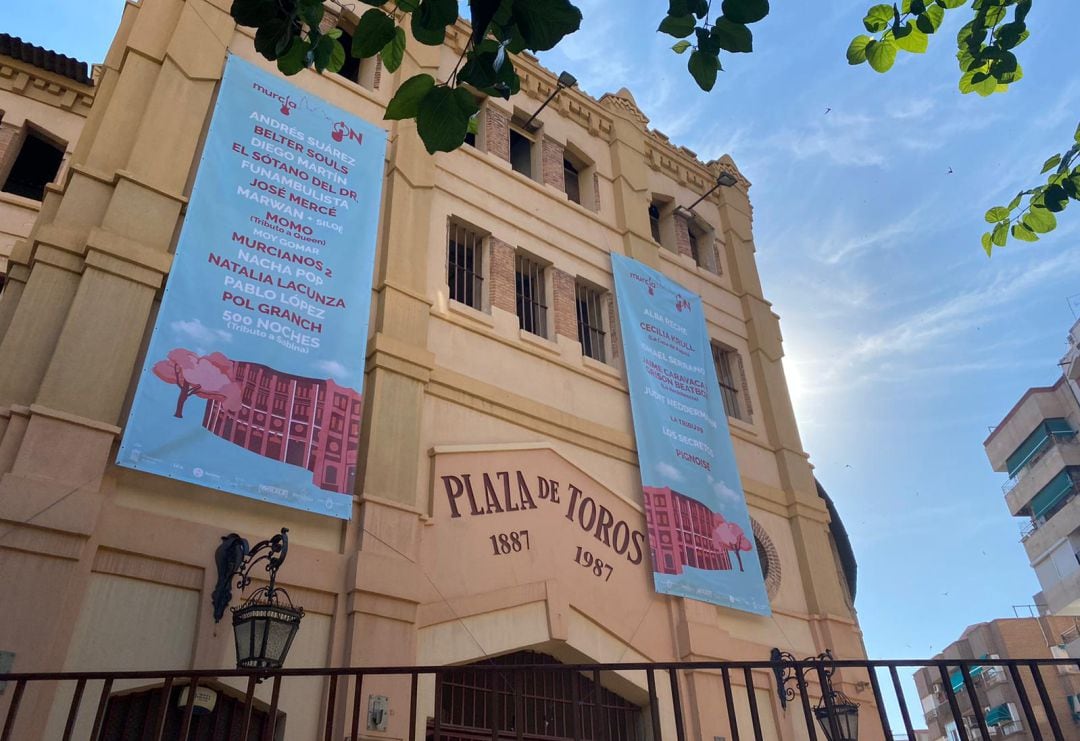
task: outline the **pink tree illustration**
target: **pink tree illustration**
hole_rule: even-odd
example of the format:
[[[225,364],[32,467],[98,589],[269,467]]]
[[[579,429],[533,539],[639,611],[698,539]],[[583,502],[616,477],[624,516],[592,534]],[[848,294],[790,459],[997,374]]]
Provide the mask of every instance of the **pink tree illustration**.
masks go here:
[[[240,405],[242,388],[231,376],[233,362],[217,351],[203,357],[187,349],[176,348],[169,352],[165,360],[158,361],[152,368],[154,375],[164,382],[178,386],[179,392],[174,414],[178,418],[182,418],[185,403],[191,396],[220,401],[227,410],[237,410]]]
[[[719,548],[735,553],[739,565],[740,571],[744,570],[740,552],[752,550],[752,545],[740,527],[735,523],[727,521],[719,525],[713,532],[713,538]]]

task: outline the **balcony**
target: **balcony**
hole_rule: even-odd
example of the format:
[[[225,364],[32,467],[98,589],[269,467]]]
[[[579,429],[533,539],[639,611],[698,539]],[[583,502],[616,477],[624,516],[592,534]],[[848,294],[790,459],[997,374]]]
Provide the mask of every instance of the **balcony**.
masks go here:
[[[1010,513],[1016,516],[1021,515],[1037,493],[1051,481],[1060,471],[1069,466],[1080,465],[1080,444],[1075,433],[1066,435],[1050,434],[1045,442],[1002,487]]]
[[[1031,521],[1021,538],[1023,544],[1031,562],[1034,563],[1041,559],[1049,550],[1074,533],[1080,526],[1080,485],[1074,485],[1042,519]]]
[[[1019,720],[1015,720],[1002,724],[998,727],[1003,736],[1008,736],[1023,732],[1023,723]]]

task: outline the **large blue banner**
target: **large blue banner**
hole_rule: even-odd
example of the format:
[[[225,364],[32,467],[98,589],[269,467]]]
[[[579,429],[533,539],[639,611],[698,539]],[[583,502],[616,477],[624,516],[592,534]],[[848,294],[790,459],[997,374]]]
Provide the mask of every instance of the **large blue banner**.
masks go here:
[[[700,297],[660,273],[624,256],[611,254],[652,559],[656,591],[691,598],[762,615],[771,613],[718,383]]]
[[[265,501],[345,519],[351,515],[362,406],[362,387],[377,226],[386,147],[386,132],[237,57],[229,57],[180,238],[118,456],[121,465]]]

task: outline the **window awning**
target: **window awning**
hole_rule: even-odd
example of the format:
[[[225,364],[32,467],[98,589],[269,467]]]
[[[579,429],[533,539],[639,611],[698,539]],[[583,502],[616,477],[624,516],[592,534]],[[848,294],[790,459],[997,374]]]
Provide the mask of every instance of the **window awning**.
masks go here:
[[[950,683],[954,693],[963,688],[964,684],[962,671],[959,669],[950,674]],[[969,668],[969,676],[973,680],[982,674],[983,668],[980,664]],[[981,659],[986,659],[984,655]]]
[[[1064,469],[1034,496],[1030,504],[1032,515],[1036,520],[1042,517],[1053,508],[1073,490],[1073,484],[1068,469]]]
[[[1077,435],[1076,431],[1072,430],[1067,420],[1060,418],[1053,418],[1042,421],[1035,429],[1007,459],[1006,467],[1009,475],[1013,476],[1046,445],[1050,442],[1051,436],[1064,437]]]
[[[993,707],[988,711],[985,717],[985,721],[988,726],[998,725],[1013,720],[1007,704],[1002,704]]]

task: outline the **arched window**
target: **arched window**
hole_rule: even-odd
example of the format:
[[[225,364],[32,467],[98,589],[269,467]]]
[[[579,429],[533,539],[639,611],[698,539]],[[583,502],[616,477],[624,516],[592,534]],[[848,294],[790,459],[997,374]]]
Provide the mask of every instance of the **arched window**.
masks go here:
[[[521,722],[523,738],[527,741],[557,741],[574,738],[574,719],[575,713],[582,741],[601,739],[609,741],[644,741],[641,708],[595,683],[581,673],[538,669],[500,672],[479,671],[466,666],[444,674],[439,708],[442,738],[446,741],[469,741],[492,738],[492,726],[497,723],[500,738],[512,738]],[[496,658],[476,665],[496,665],[511,669],[516,666],[549,665],[555,670],[561,663],[552,657],[538,652],[522,651]],[[428,737],[432,739],[433,719],[428,722]]]

